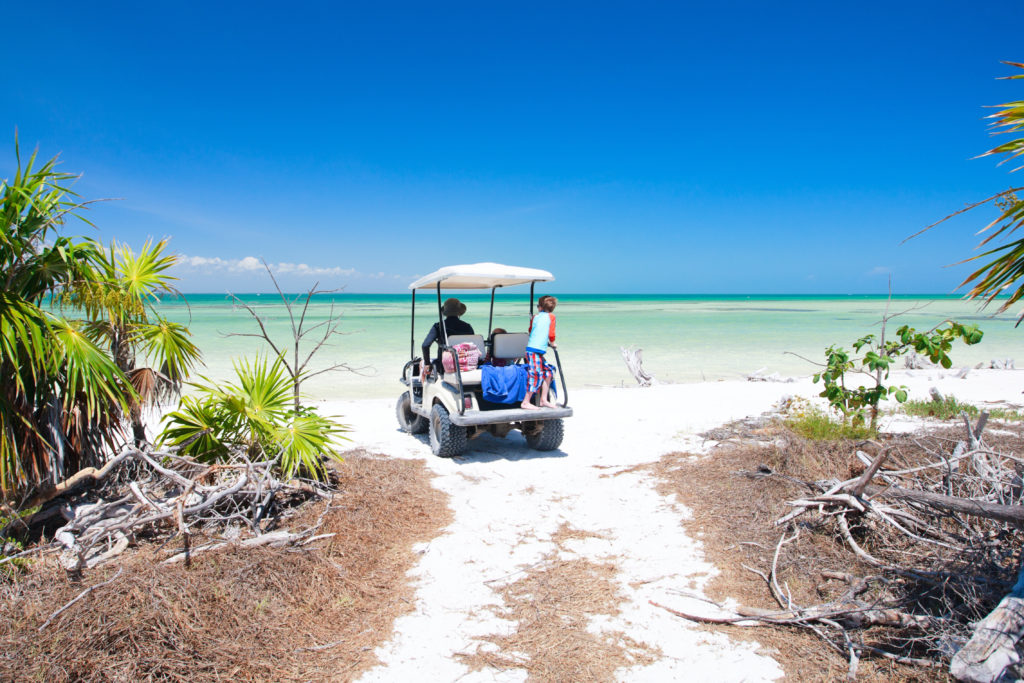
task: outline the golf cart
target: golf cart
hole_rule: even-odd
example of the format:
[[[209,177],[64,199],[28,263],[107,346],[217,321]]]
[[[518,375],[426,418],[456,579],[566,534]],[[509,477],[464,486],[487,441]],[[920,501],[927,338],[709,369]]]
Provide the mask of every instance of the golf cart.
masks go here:
[[[447,266],[412,283],[412,319],[409,361],[403,367],[401,381],[406,387],[397,401],[396,412],[400,428],[411,434],[428,432],[432,453],[442,457],[452,457],[464,452],[468,441],[485,432],[503,438],[513,429],[521,430],[529,447],[538,450],[558,449],[563,437],[563,419],[572,415],[572,409],[567,406],[567,392],[557,349],[553,348],[557,369],[551,388],[557,391],[557,408],[539,407],[534,410],[520,408],[520,403],[498,403],[487,400],[482,386],[485,365],[477,369],[464,369],[455,361],[449,371],[440,362],[434,366],[425,381],[421,380],[422,365],[431,361],[417,356],[416,297],[417,290],[436,290],[442,357],[447,351],[453,360],[459,356],[455,345],[475,344],[481,357],[488,355],[522,373],[527,342],[529,334],[525,331],[492,335],[495,295],[498,288],[530,284],[529,315],[534,314],[534,287],[537,282],[550,282],[555,278],[548,271],[489,263]],[[442,290],[491,290],[487,335],[447,335],[442,308]]]

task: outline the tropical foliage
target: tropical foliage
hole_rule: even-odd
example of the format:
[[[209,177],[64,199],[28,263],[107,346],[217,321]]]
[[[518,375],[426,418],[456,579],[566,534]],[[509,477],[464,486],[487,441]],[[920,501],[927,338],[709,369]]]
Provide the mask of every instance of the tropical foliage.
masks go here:
[[[84,310],[89,320],[85,328],[91,340],[105,348],[132,385],[135,399],[130,403],[130,419],[137,446],[147,439],[141,413],[145,405],[178,395],[182,383],[200,357],[199,349],[190,341],[187,327],[160,317],[151,305],[162,295],[179,295],[172,283],[175,279],[166,272],[177,262],[177,255],[166,253],[167,239],[154,244],[148,241],[136,255],[128,246],[114,242],[106,249],[98,248],[86,281],[66,294],[64,300]]]
[[[0,395],[0,491],[6,499],[31,487],[61,480],[68,473],[97,462],[105,448],[114,445],[121,433],[121,416],[136,397],[123,372],[109,356],[93,342],[84,325],[54,315],[47,304],[52,296],[74,293],[90,280],[99,251],[95,241],[61,235],[66,220],[77,215],[84,206],[67,187],[73,176],[56,171],[56,158],[38,166],[35,152],[23,166],[19,153],[15,175],[0,182]]]
[[[970,274],[959,286],[972,285],[967,296],[973,299],[984,299],[986,304],[992,303],[997,297],[1008,295],[998,308],[1000,312],[1007,310],[1024,296],[1024,238],[1020,238],[995,247],[987,248],[984,252],[964,261],[968,262],[990,259]],[[1024,200],[1020,195],[1024,187],[1015,187],[996,194],[950,215],[925,229],[925,231],[952,217],[986,204],[993,203],[1000,212],[998,217],[979,232],[989,234],[979,243],[978,248],[989,247],[997,238],[1010,236],[1024,225]],[[991,119],[990,130],[992,135],[1018,134],[1024,131],[1024,99],[996,105],[997,112],[987,117]],[[1024,156],[1024,137],[1015,137],[978,156],[1004,156],[999,165]],[[1023,79],[1024,73],[1003,77],[1007,80]],[[1011,66],[1024,69],[1024,63],[1004,62]],[[1022,311],[1017,324],[1024,320]],[[1011,173],[1024,167],[1018,166]]]
[[[831,346],[826,349],[825,370],[814,375],[812,381],[824,383],[824,390],[818,395],[827,399],[832,409],[839,413],[854,427],[862,426],[867,422],[871,431],[876,431],[880,402],[892,396],[900,404],[908,399],[906,387],[886,384],[892,364],[897,358],[913,350],[945,368],[951,367],[952,361],[949,355],[953,342],[959,338],[969,345],[980,343],[984,333],[976,326],[960,324],[954,321],[947,322],[927,332],[919,332],[906,325],[897,330],[897,339],[888,341],[869,333],[853,343],[853,353],[841,347]],[[848,386],[848,375],[865,374],[873,380],[866,385]]]
[[[205,378],[203,384],[195,384],[196,394],[183,397],[179,409],[167,415],[161,442],[180,447],[180,452],[205,462],[226,461],[239,452],[252,460],[275,460],[286,478],[302,473],[318,479],[326,478],[322,455],[341,460],[333,444],[346,429],[308,407],[293,408],[293,380],[285,368],[282,357],[272,360],[262,357],[251,363],[244,360],[234,364],[238,382],[215,384]]]

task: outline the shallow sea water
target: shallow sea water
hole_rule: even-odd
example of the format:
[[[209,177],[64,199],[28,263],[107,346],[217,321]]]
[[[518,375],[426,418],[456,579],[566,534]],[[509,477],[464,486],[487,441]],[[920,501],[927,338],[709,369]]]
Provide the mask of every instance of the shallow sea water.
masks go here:
[[[559,351],[569,390],[593,385],[612,386],[635,384],[621,357],[621,347],[633,345],[643,349],[644,368],[662,382],[690,382],[737,378],[761,368],[787,376],[811,375],[817,367],[799,355],[820,363],[825,347],[834,344],[847,346],[865,333],[878,333],[887,302],[884,296],[647,296],[563,295],[556,311]],[[304,392],[312,399],[341,399],[396,396],[402,387],[397,380],[410,354],[410,338],[417,356],[420,342],[437,316],[436,296],[417,294],[415,330],[410,327],[411,298],[407,295],[336,294],[314,297],[306,315],[306,328],[325,322],[332,312],[342,315],[341,333],[313,359],[312,371],[342,361],[359,372],[333,372],[313,378],[304,385]],[[200,373],[218,381],[232,377],[232,361],[270,350],[262,340],[247,336],[260,330],[248,312],[225,295],[189,294],[186,301],[166,300],[157,305],[161,314],[188,325],[205,358]],[[993,316],[993,310],[980,310],[976,304],[952,297],[898,297],[889,302],[890,313],[907,312],[888,323],[891,334],[903,323],[925,330],[949,318],[977,323],[986,334],[982,343],[970,348],[958,343],[951,354],[956,367],[1010,357],[1024,367],[1024,326],[1015,330],[1013,312]],[[282,347],[291,345],[291,326],[286,309],[275,294],[241,295],[242,299],[263,317],[268,331]],[[493,325],[512,332],[527,330],[529,290],[520,288],[497,295]],[[482,335],[488,330],[489,295],[473,294],[460,296],[469,309],[464,317]],[[316,330],[308,335],[307,351],[319,340]]]

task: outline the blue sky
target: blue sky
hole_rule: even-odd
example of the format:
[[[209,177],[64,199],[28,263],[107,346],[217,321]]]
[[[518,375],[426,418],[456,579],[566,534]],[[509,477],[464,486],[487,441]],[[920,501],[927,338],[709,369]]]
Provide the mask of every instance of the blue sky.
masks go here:
[[[984,2],[469,3],[17,3],[4,8],[6,31],[0,49],[6,73],[0,97],[0,176],[12,174],[15,127],[24,147],[62,156],[63,170],[84,174],[75,187],[85,198],[118,198],[90,210],[100,238],[132,243],[168,236],[186,264],[178,269],[182,291],[266,291],[268,280],[253,264],[271,261],[287,289],[303,289],[315,280],[353,292],[401,292],[415,276],[448,264],[491,260],[550,269],[564,292],[683,293],[883,293],[890,272],[898,293],[952,292],[966,269],[943,267],[971,253],[991,212],[958,219],[900,247],[903,238],[964,205],[1020,182],[990,160],[970,158],[994,145],[986,131],[983,106],[1024,98],[1022,81],[996,81],[1013,71],[1000,60],[1024,61],[1021,1]]]

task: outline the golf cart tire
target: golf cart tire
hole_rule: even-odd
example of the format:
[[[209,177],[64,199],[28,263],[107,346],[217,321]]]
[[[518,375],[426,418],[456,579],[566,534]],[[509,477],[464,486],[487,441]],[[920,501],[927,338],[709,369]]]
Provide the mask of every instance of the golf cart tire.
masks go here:
[[[460,454],[466,449],[467,441],[467,429],[451,423],[448,410],[442,404],[436,404],[432,407],[429,425],[429,438],[431,449],[434,455],[447,458],[454,457]]]
[[[429,423],[427,419],[412,412],[409,394],[407,392],[401,394],[396,405],[396,416],[400,427],[404,432],[412,434],[421,434],[426,432],[429,427]]]
[[[561,445],[564,434],[564,426],[562,418],[546,420],[537,423],[540,428],[524,434],[528,447],[535,450],[542,451],[548,451],[556,449]]]

